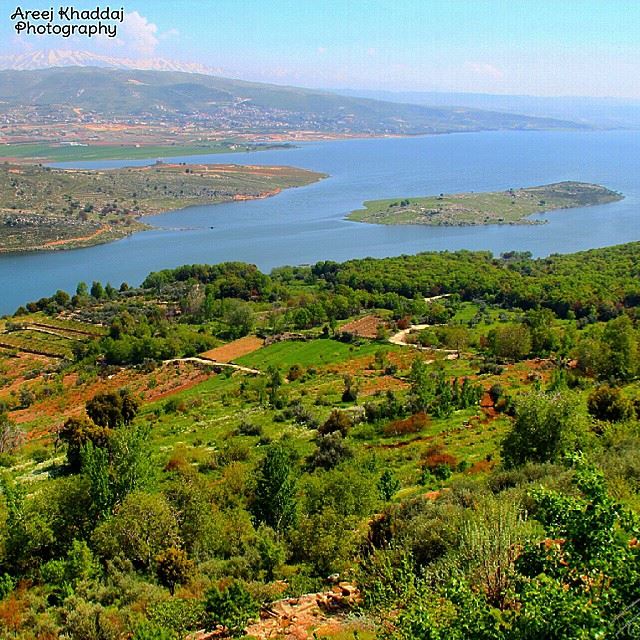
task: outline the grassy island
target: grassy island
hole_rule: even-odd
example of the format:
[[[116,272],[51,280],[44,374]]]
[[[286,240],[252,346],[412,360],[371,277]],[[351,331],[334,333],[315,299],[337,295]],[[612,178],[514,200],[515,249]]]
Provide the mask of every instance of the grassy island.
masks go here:
[[[307,185],[320,179],[325,175],[296,168],[278,166],[194,165],[158,163],[152,166],[106,170],[64,170],[32,165],[0,165],[0,252],[65,249],[94,245],[120,238],[146,227],[138,217],[198,204],[218,203],[236,200],[260,198],[277,194],[281,189]]]
[[[399,199],[377,200],[364,202],[365,208],[351,212],[347,218],[354,221],[383,224],[416,224],[436,226],[458,226],[500,224],[539,224],[545,221],[527,219],[532,214],[559,209],[599,205],[621,200],[623,195],[599,185],[572,181],[567,181],[553,184],[495,192],[444,194],[433,196]]]

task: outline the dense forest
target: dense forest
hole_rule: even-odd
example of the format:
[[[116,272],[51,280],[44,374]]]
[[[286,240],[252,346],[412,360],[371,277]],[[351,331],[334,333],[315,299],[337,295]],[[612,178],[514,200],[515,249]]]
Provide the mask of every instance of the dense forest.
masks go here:
[[[0,323],[0,636],[25,640],[175,640],[226,637],[267,638],[549,640],[640,637],[640,346],[640,244],[636,243],[535,260],[527,253],[448,252],[278,268],[266,275],[249,264],[190,265],[150,274],[140,286],[94,282],[29,303]]]

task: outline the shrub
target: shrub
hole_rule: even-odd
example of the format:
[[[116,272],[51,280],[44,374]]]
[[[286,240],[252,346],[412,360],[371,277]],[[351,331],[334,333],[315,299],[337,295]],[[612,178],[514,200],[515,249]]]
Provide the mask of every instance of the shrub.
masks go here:
[[[507,468],[520,465],[528,461],[537,462],[553,462],[580,446],[583,442],[586,430],[585,420],[579,399],[570,392],[547,394],[540,392],[534,392],[521,398],[517,405],[515,422],[502,444],[502,457]]]
[[[311,468],[318,468],[331,469],[343,461],[352,457],[353,454],[350,448],[343,440],[341,432],[333,432],[319,438],[316,451],[313,453],[309,461]]]
[[[226,589],[222,590],[215,586],[207,592],[205,599],[205,608],[209,628],[219,625],[224,626],[231,635],[240,636],[248,622],[259,613],[259,606],[248,591],[239,582],[232,582]]]
[[[589,395],[587,403],[588,413],[598,419],[612,422],[623,421],[632,418],[634,414],[634,407],[632,402],[628,399],[624,397],[619,388],[606,385],[602,385],[596,389]]]
[[[448,479],[453,471],[457,467],[458,463],[457,459],[452,455],[445,452],[441,445],[434,445],[428,449],[423,455],[423,467],[431,473],[437,480],[444,480]]]
[[[429,416],[424,412],[419,412],[404,419],[392,421],[385,426],[383,430],[384,435],[389,436],[399,436],[418,432],[425,428],[429,423]]]
[[[351,417],[346,412],[334,409],[329,416],[325,423],[318,428],[318,433],[324,436],[335,432],[339,432],[345,438],[349,430],[353,425]]]

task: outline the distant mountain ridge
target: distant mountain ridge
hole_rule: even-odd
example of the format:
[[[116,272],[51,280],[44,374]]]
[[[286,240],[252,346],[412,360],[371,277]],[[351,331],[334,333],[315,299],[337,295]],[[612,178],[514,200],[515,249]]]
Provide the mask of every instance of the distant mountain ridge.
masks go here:
[[[223,70],[198,63],[186,63],[159,58],[129,58],[101,55],[84,51],[60,49],[52,49],[5,56],[0,56],[0,70],[35,70],[56,67],[100,67],[118,69],[133,69],[144,70],[173,71],[211,75],[219,75]]]
[[[346,96],[367,98],[392,102],[418,104],[432,106],[448,106],[455,105],[468,108],[572,121],[599,128],[612,129],[640,129],[640,99],[608,97],[572,96],[538,96],[528,95],[422,91],[390,91],[363,89],[334,89],[335,93]]]
[[[222,131],[252,133],[274,133],[300,131],[356,135],[412,135],[490,130],[579,129],[587,127],[567,120],[533,117],[468,108],[416,105],[340,95],[326,91],[244,81],[207,74],[172,70],[148,70],[113,68],[107,58],[101,57],[101,66],[80,66],[70,62],[94,62],[94,57],[63,56],[68,65],[32,70],[0,70],[0,114],[7,114],[8,121],[15,122],[23,117],[32,121],[71,121],[79,118],[100,119],[144,119],[148,121],[197,122]],[[48,63],[59,59],[52,52],[45,58]]]

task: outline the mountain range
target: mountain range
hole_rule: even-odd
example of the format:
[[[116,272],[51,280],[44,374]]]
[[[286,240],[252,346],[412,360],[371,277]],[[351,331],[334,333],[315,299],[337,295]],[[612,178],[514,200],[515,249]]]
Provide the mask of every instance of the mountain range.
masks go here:
[[[76,119],[80,116],[101,119],[145,119],[149,121],[197,121],[222,130],[263,133],[267,132],[310,131],[338,134],[403,135],[489,130],[572,129],[587,127],[565,119],[539,117],[465,107],[419,105],[343,95],[327,91],[245,81],[217,76],[214,69],[197,65],[184,65],[158,59],[151,61],[128,60],[72,51],[50,51],[6,58],[1,62],[6,68],[0,71],[0,114],[10,112],[15,119],[24,111],[35,122],[37,117],[60,121]]]

